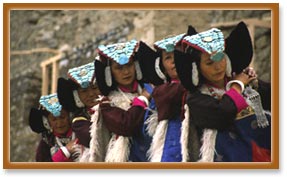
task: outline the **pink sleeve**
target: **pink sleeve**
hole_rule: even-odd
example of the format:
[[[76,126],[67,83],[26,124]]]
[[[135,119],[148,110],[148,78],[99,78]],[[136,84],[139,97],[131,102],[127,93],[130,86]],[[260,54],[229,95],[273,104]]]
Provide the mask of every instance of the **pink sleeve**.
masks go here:
[[[132,106],[140,106],[144,108],[148,107],[147,106],[144,101],[141,100],[136,97],[133,99]]]
[[[234,102],[237,108],[237,112],[239,112],[247,107],[248,107],[248,105],[242,95],[238,93],[235,89],[232,88],[225,93],[225,94],[229,96]]]
[[[54,162],[69,162],[70,161],[64,154],[60,148],[53,156],[52,159]]]

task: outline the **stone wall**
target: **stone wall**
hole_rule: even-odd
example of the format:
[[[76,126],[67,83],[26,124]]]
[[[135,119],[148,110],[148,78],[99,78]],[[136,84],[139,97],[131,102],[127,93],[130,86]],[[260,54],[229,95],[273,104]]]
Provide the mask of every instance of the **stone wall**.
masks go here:
[[[155,10],[142,10],[134,11],[128,10],[112,11],[100,10],[102,11],[82,10],[59,10],[55,11],[47,10],[19,10],[10,12],[10,51],[29,50],[37,48],[45,48],[58,49],[65,48],[65,54],[60,62],[60,77],[66,77],[66,73],[69,68],[92,62],[96,55],[95,50],[99,44],[106,44],[110,43],[121,42],[135,38],[144,41],[150,45],[155,41],[172,34],[178,34],[186,32],[188,25],[193,25],[199,32],[210,28],[210,23],[239,20],[245,18],[255,17],[260,19],[266,16],[270,16],[270,12],[266,11],[212,11],[204,10],[200,11],[180,10],[182,11],[170,10],[161,11]],[[38,107],[38,101],[41,95],[41,84],[42,80],[40,63],[54,55],[53,53],[45,52],[40,53],[35,53],[10,56],[10,160],[13,162],[21,162],[34,161],[35,149],[39,140],[40,136],[32,132],[28,125],[28,115],[31,107]],[[257,29],[255,43],[256,61],[254,62],[260,77],[270,81],[270,29]]]

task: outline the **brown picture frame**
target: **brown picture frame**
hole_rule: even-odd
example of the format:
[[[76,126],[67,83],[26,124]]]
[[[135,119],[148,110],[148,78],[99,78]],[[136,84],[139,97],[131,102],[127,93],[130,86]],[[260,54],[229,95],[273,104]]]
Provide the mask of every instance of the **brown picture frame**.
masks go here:
[[[172,3],[134,4],[129,3],[123,4],[107,4],[103,3],[99,4],[92,4],[88,3],[84,4],[46,3],[31,3],[27,4],[21,3],[4,3],[3,6],[3,43],[3,114],[3,168],[6,169],[278,169],[279,167],[279,4],[277,3],[223,3],[181,3],[183,4]],[[200,163],[196,162],[180,163],[106,163],[60,163],[16,162],[10,162],[10,135],[9,137],[10,126],[9,119],[10,121],[10,81],[9,77],[10,75],[9,65],[10,51],[9,31],[10,26],[9,21],[9,14],[10,10],[39,9],[44,9],[74,9],[78,10],[85,9],[103,9],[108,10],[133,9],[156,10],[166,10],[170,9],[177,10],[185,9],[196,10],[222,10],[226,9],[231,10],[244,9],[253,10],[251,9],[271,10],[271,22],[272,26],[271,35],[271,50],[272,48],[271,56],[272,66],[271,64],[272,94],[272,158],[270,163],[258,163],[254,162],[246,163]]]

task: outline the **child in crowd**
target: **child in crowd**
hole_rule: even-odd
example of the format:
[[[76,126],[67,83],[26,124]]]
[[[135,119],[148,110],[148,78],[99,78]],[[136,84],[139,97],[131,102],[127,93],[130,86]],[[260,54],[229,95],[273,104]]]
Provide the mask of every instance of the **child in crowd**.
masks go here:
[[[68,70],[68,79],[60,78],[58,80],[58,86],[57,90],[60,103],[62,104],[64,108],[65,108],[73,113],[71,120],[72,124],[72,128],[76,135],[79,140],[79,144],[83,145],[85,150],[80,152],[81,156],[80,161],[84,162],[89,160],[88,152],[91,151],[90,146],[90,138],[91,140],[90,131],[90,127],[92,123],[92,118],[98,116],[97,107],[100,101],[101,93],[97,85],[96,80],[93,80],[94,72],[94,62],[77,67]],[[103,161],[104,159],[105,150],[102,148],[101,156],[97,157],[97,161]]]
[[[31,128],[34,132],[42,134],[42,138],[38,146],[36,154],[36,162],[68,162],[77,161],[78,156],[77,151],[77,138],[75,138],[75,134],[72,130],[69,120],[69,112],[61,107],[58,101],[57,94],[50,94],[52,95],[41,96],[40,101],[40,109],[32,108],[29,117],[29,124]]]

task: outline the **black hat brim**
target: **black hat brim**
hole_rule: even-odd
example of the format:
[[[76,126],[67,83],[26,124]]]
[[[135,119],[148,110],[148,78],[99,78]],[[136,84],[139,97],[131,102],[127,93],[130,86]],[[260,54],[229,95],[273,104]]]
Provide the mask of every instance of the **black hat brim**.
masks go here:
[[[107,86],[105,77],[105,67],[106,67],[101,61],[97,60],[95,60],[94,63],[95,70],[94,73],[94,77],[96,80],[96,82],[102,94],[106,96],[109,94],[113,87],[113,84],[112,87]]]
[[[195,86],[192,83],[192,64],[191,55],[189,54],[184,53],[180,51],[175,50],[174,53],[174,59],[177,73],[182,85],[188,90],[192,92],[195,90]]]
[[[139,48],[136,54],[136,57],[139,62],[143,76],[143,82],[155,84],[153,85],[160,85],[164,83],[164,82],[157,74],[155,68],[155,62],[156,60],[159,56],[159,54],[148,46],[148,45],[141,41],[140,40]]]
[[[232,71],[238,74],[242,72],[242,70],[249,66],[251,62],[253,54],[253,50],[251,38],[247,27],[245,23],[244,22],[240,22],[236,27],[230,34],[226,39],[225,42],[226,42],[225,49],[226,54],[229,56],[231,63],[232,67]]]
[[[67,111],[72,112],[77,111],[75,110],[79,109],[76,105],[73,94],[73,92],[75,89],[76,91],[79,86],[71,80],[67,80],[63,78],[59,78],[58,80],[57,91],[57,95],[60,103]]]
[[[31,108],[29,116],[29,125],[32,130],[33,131],[37,133],[41,133],[42,132],[47,131],[47,130],[44,126],[42,118],[43,114],[43,111],[41,110],[39,110],[35,108]]]

